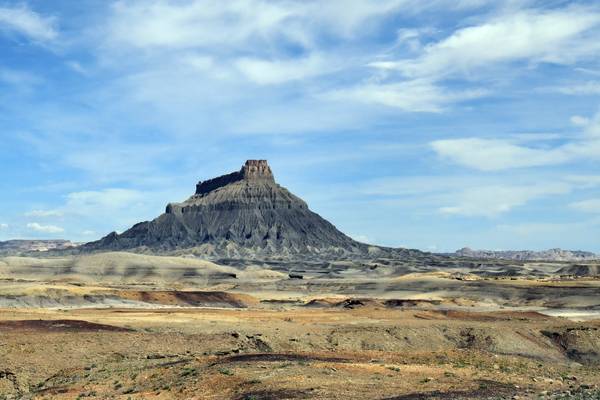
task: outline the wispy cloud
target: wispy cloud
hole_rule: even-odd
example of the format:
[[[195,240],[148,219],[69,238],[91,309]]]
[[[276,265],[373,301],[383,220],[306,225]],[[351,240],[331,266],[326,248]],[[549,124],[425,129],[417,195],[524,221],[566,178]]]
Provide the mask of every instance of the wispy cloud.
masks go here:
[[[568,7],[555,10],[538,10],[528,9],[508,12],[500,11],[488,19],[457,30],[443,39],[422,45],[419,39],[421,32],[409,29],[410,51],[418,55],[409,57],[399,57],[393,53],[382,60],[373,61],[367,64],[377,71],[371,81],[358,86],[349,93],[356,93],[356,98],[375,102],[409,111],[421,111],[438,112],[446,104],[451,104],[491,94],[489,82],[493,82],[503,75],[497,70],[515,63],[526,63],[530,69],[541,63],[568,64],[597,55],[600,51],[596,37],[600,23],[600,12],[597,8],[581,7]],[[447,81],[460,79],[468,89],[457,90],[451,88]],[[576,91],[596,89],[592,85],[585,88],[572,88]],[[400,40],[406,40],[406,36],[401,36]]]
[[[51,234],[62,233],[64,232],[64,229],[61,227],[53,225],[43,225],[36,222],[32,222],[34,223],[29,223],[27,224],[27,228],[36,232],[43,233]]]
[[[63,212],[56,210],[33,210],[26,213],[25,214],[26,217],[38,217],[42,218],[47,217],[59,217],[63,216]]]
[[[552,87],[546,90],[557,92],[568,95],[596,95],[600,94],[600,81],[587,81],[582,83],[575,83],[567,85]]]
[[[522,206],[533,200],[554,195],[560,195],[569,193],[572,189],[568,184],[560,183],[548,183],[524,186],[508,185],[500,185],[480,186],[464,190],[458,193],[454,204],[446,206],[440,207],[439,210],[442,214],[459,215],[471,217],[493,217],[510,211],[516,207]]]
[[[144,193],[137,190],[127,189],[110,188],[99,191],[92,191],[76,192],[68,194],[66,203],[62,210],[56,212],[62,213],[67,212],[71,214],[86,216],[100,216],[118,212],[124,208],[138,207],[145,197]]]
[[[79,240],[85,240],[92,236],[102,236],[117,229],[123,230],[140,221],[158,216],[169,201],[177,200],[180,195],[167,192],[163,190],[154,192],[119,188],[105,188],[107,189],[75,192],[70,193],[65,196],[63,205],[55,209],[37,213],[41,217],[45,217],[50,222],[60,221],[61,226],[65,227],[64,231],[68,230],[73,238]],[[53,230],[55,225],[41,225],[37,223],[28,223],[27,227],[37,232],[58,233],[63,231]]]
[[[116,45],[122,44],[137,48],[154,49],[159,48],[180,49],[221,47],[224,53],[251,44],[271,44],[271,48],[281,48],[281,44],[291,43],[311,48],[318,40],[318,35],[328,33],[340,37],[352,37],[365,27],[365,22],[373,18],[386,16],[391,12],[411,2],[404,0],[359,0],[333,1],[324,3],[316,1],[291,1],[235,0],[226,2],[211,0],[194,0],[183,3],[175,3],[162,0],[118,2],[113,5],[111,22],[109,26],[109,40]]]
[[[600,135],[598,137],[600,112],[591,119],[580,117],[572,119],[577,125],[584,127],[584,131],[578,134],[574,134],[566,143],[551,147],[544,145],[542,136],[537,147],[532,147],[519,143],[519,137],[514,137],[510,139],[495,139],[473,138],[449,139],[438,140],[431,142],[432,149],[443,158],[466,167],[483,171],[496,171],[516,168],[535,167],[562,164],[587,159],[592,160],[600,157]]]
[[[374,197],[372,201],[384,203],[395,203],[411,209],[414,213],[431,215],[440,214],[450,217],[487,218],[497,218],[536,201],[559,198],[581,192],[582,193],[600,186],[600,179],[592,176],[568,176],[520,175],[520,183],[516,183],[502,175],[474,175],[428,176],[378,179],[364,183],[358,191],[363,195]],[[343,195],[356,197],[356,193],[349,193]],[[592,204],[586,204],[591,208]]]
[[[283,133],[299,123],[306,124],[307,118],[293,118],[293,114],[308,114],[337,102],[336,109],[355,119],[375,119],[375,113],[364,111],[357,116],[354,108],[362,103],[399,109],[408,112],[441,112],[453,104],[478,98],[487,93],[485,88],[452,89],[434,84],[430,78],[405,81],[371,79],[367,65],[380,58],[381,46],[370,47],[364,44],[390,27],[386,25],[394,16],[411,16],[437,8],[441,10],[462,10],[480,7],[485,2],[477,1],[454,2],[441,0],[426,4],[413,0],[356,0],[323,2],[315,1],[233,1],[193,0],[182,4],[161,0],[118,2],[113,3],[107,22],[101,30],[100,58],[104,65],[120,68],[125,63],[130,73],[112,90],[124,92],[126,99],[151,105],[164,115],[163,119],[178,120],[197,115],[197,106],[209,110],[210,118],[202,123],[218,129],[224,118],[230,131],[247,130],[238,126],[253,124],[252,132],[269,132],[272,124],[262,114],[287,115],[288,119],[277,123]],[[330,120],[318,114],[311,122],[315,130],[333,129]],[[412,40],[427,29],[399,29],[405,33],[398,40]],[[292,98],[298,100],[286,110],[271,111],[272,107],[282,108]],[[244,108],[240,113],[222,115],[225,108]],[[260,91],[265,86],[281,86],[276,91]],[[335,118],[341,130],[348,125],[343,119]]]
[[[599,189],[592,170],[600,156],[600,114],[593,117],[600,67],[600,7],[592,2],[487,0],[232,0],[113,0],[94,3],[93,9],[76,8],[69,1],[37,7],[35,2],[7,2],[18,6],[0,6],[0,37],[7,48],[0,68],[2,140],[8,150],[0,155],[4,212],[0,220],[10,224],[3,236],[35,234],[27,222],[62,227],[71,238],[86,240],[160,214],[167,202],[186,198],[196,180],[228,172],[248,157],[269,157],[284,185],[292,181],[315,207],[329,211],[346,230],[388,242],[446,246],[468,217],[470,226],[491,229],[477,240],[494,239],[493,228],[499,224],[537,224],[557,213],[562,220],[588,218]],[[390,221],[390,215],[426,220],[421,232]],[[331,199],[361,203],[362,216],[327,205]],[[14,199],[25,191],[37,194],[30,203]],[[344,185],[344,191],[327,190]],[[552,182],[545,190],[539,183]]]
[[[113,15],[110,26],[110,40],[116,44],[123,44],[139,48],[182,48],[205,47],[217,45],[242,45],[254,37],[264,37],[279,29],[282,22],[295,14],[295,7],[286,8],[279,4],[259,1],[233,1],[229,2],[209,1],[192,1],[184,3],[176,3],[160,0],[151,1],[117,2],[113,5]]]
[[[42,42],[51,41],[58,37],[58,32],[56,29],[56,23],[55,18],[43,16],[30,9],[27,5],[22,4],[16,7],[0,6],[0,31],[19,34],[33,40]]]
[[[262,85],[277,84],[290,81],[304,79],[333,72],[340,67],[335,65],[332,61],[326,60],[323,56],[314,54],[306,58],[298,59],[294,58],[285,60],[266,60],[254,58],[240,58],[234,63],[241,73],[249,79],[254,82]]]
[[[484,171],[494,171],[506,169],[560,164],[568,161],[571,157],[564,148],[552,149],[539,149],[526,147],[507,140],[495,139],[465,138],[463,139],[450,139],[438,140],[431,143],[433,150],[442,157],[467,167]]]
[[[546,11],[534,10],[524,10],[506,15],[500,14],[485,22],[457,30],[450,36],[438,42],[426,45],[418,58],[390,61],[382,61],[371,63],[373,67],[385,70],[396,70],[410,78],[427,76],[441,79],[453,74],[471,74],[475,69],[516,61],[559,63],[570,63],[580,58],[595,56],[600,49],[594,35],[585,35],[591,30],[600,26],[600,12],[594,8],[571,7],[562,9]],[[503,45],[497,45],[500,39]]]
[[[350,99],[359,102],[383,105],[409,112],[440,112],[449,105],[478,98],[488,93],[485,89],[467,90],[448,90],[435,84],[428,79],[417,79],[393,83],[368,83],[348,89],[342,89],[328,93],[326,97],[341,100],[346,100]]]
[[[600,214],[600,198],[592,198],[594,199],[589,199],[572,203],[568,205],[574,209],[578,211],[589,213],[595,213]]]

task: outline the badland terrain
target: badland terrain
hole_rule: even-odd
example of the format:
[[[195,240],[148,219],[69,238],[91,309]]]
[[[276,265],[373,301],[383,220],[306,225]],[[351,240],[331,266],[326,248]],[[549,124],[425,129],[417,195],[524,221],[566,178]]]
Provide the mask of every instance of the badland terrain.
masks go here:
[[[37,251],[22,246],[0,256],[0,399],[427,399],[600,398],[600,261],[584,253],[578,258],[508,257],[470,252],[444,255],[358,243],[308,208],[308,204],[277,183],[266,160],[250,160],[238,171],[199,183],[193,196],[181,203],[170,203],[155,220],[140,223],[120,234],[112,233],[95,242],[74,246],[64,243]]]

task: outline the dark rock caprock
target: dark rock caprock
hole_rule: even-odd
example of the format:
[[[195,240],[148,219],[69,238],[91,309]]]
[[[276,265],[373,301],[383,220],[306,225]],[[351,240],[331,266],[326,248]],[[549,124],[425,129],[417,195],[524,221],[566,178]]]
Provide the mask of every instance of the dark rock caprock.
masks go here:
[[[299,255],[340,256],[347,254],[366,254],[377,252],[378,248],[355,241],[338,230],[330,223],[309,209],[305,202],[276,183],[271,169],[266,160],[248,160],[240,171],[198,183],[195,194],[182,203],[172,203],[167,206],[166,212],[154,220],[137,224],[122,234],[112,233],[100,240],[83,246],[83,250],[107,250],[148,249],[156,251],[168,251],[180,249],[191,249],[193,253],[224,257],[287,256]]]

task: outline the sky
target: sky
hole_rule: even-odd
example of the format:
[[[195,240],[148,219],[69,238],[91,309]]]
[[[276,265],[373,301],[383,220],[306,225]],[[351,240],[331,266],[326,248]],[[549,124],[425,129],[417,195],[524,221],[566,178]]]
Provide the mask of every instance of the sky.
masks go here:
[[[0,240],[19,238],[61,238],[87,242],[160,215],[168,202],[182,201],[192,194],[198,181],[238,170],[246,159],[268,159],[278,182],[307,201],[310,207],[350,236],[370,243],[444,252],[467,246],[478,249],[543,249],[559,247],[600,252],[600,5],[597,1],[525,0],[228,0],[0,0]]]

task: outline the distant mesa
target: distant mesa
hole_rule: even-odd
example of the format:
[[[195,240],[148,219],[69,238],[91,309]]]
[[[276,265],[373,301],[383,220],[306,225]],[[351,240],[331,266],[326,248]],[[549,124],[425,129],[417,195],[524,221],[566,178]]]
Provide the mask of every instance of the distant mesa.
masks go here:
[[[541,251],[521,250],[517,251],[513,250],[502,251],[484,250],[474,250],[466,246],[452,254],[454,256],[471,258],[494,259],[503,259],[517,261],[563,261],[567,262],[590,261],[600,260],[600,255],[595,254],[590,252],[574,250],[565,250],[557,248]]]
[[[266,160],[248,160],[239,171],[199,182],[194,195],[181,203],[169,203],[164,214],[151,221],[138,223],[122,234],[112,233],[98,241],[82,246],[83,251],[109,250],[164,251],[186,249],[194,254],[220,257],[241,258],[271,256],[285,257],[297,255],[304,257],[317,256],[323,258],[347,255],[368,255],[384,249],[358,242],[345,235],[316,213],[312,212],[304,201],[276,183],[273,173]],[[393,250],[399,252],[410,250]]]
[[[66,240],[10,240],[6,241],[0,242],[0,255],[18,254],[32,252],[43,252],[51,250],[64,250],[76,248],[80,243],[73,242]]]

